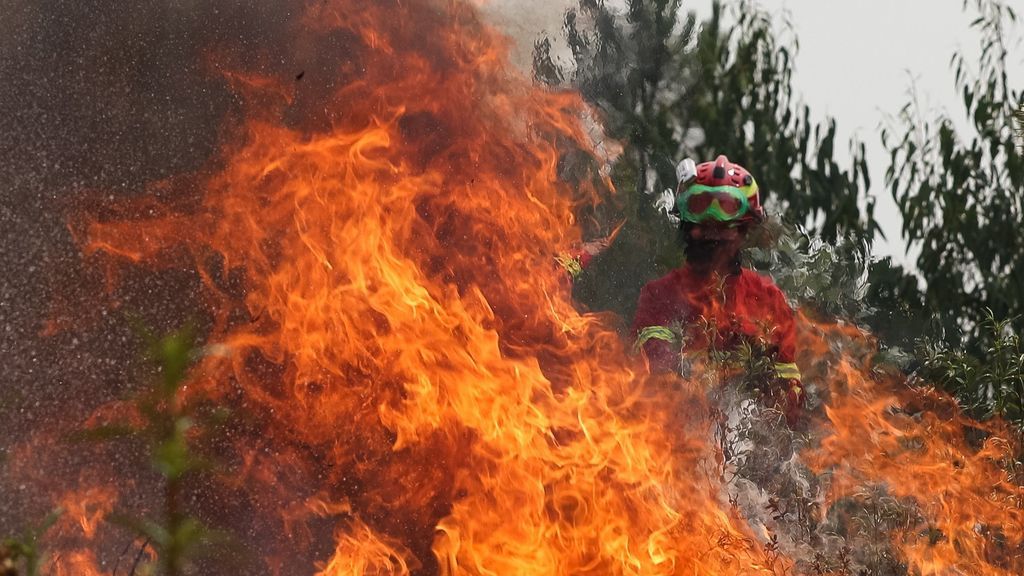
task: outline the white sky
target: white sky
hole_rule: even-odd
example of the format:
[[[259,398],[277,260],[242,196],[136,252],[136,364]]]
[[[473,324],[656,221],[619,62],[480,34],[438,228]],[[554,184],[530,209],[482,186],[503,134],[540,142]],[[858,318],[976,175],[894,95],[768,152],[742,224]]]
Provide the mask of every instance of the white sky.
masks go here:
[[[794,80],[795,86],[818,119],[828,115],[837,119],[839,142],[845,142],[854,135],[866,144],[872,179],[871,193],[877,197],[876,216],[882,224],[888,240],[875,245],[875,255],[890,255],[899,263],[907,262],[906,245],[900,236],[901,218],[883,180],[889,159],[880,142],[879,129],[886,118],[895,115],[907,101],[910,86],[915,85],[920,104],[927,110],[945,110],[956,122],[962,119],[960,96],[954,89],[950,58],[955,49],[962,47],[970,54],[978,54],[978,36],[968,25],[975,16],[973,11],[964,12],[962,0],[760,0],[760,5],[773,12],[786,13],[797,33],[800,44]],[[1012,53],[1011,82],[1024,83],[1024,53],[1019,46]],[[711,0],[698,0],[688,5],[702,14],[710,14]],[[1019,27],[1012,32],[1019,38]]]
[[[837,119],[839,149],[846,150],[845,143],[854,135],[866,144],[872,179],[871,193],[877,197],[876,216],[882,224],[889,241],[876,244],[875,255],[891,255],[898,263],[907,263],[906,246],[900,236],[900,215],[883,181],[888,158],[880,142],[879,129],[887,116],[895,115],[907,100],[910,85],[916,86],[920,104],[929,110],[945,110],[956,120],[960,120],[959,95],[955,92],[949,61],[954,50],[960,46],[977,53],[977,36],[967,26],[974,17],[973,11],[964,12],[961,0],[760,0],[760,5],[771,12],[787,14],[800,40],[794,80],[795,87],[818,120],[830,115]],[[522,41],[517,54],[527,62],[534,39],[544,33],[557,34],[565,8],[576,3],[569,0],[491,0],[486,8],[506,20],[510,32]],[[1016,85],[1024,84],[1024,52],[1018,44],[1013,52],[1011,79],[1018,78]],[[701,17],[710,14],[711,0],[694,0],[684,4],[684,8],[696,10]],[[1013,33],[1020,38],[1020,25]]]

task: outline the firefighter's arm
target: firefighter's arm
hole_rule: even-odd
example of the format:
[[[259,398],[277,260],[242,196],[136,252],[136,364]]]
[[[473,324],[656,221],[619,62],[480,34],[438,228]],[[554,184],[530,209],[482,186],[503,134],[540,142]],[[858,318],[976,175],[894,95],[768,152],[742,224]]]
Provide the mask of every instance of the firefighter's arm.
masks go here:
[[[610,244],[610,240],[607,238],[584,243],[577,248],[565,253],[559,254],[556,259],[572,280],[576,280],[589,265],[594,258],[606,250]]]
[[[778,353],[775,369],[777,381],[783,397],[783,408],[789,425],[793,425],[799,418],[806,403],[806,396],[800,371],[795,361],[796,353],[796,328],[795,315],[779,290],[775,306],[775,320],[776,324],[775,337]]]
[[[806,396],[798,370],[793,373],[787,366],[795,366],[795,364],[777,364],[776,368],[778,376],[779,387],[783,397],[778,400],[788,423],[791,427],[797,423],[805,407],[806,401]]]
[[[792,397],[802,407],[804,399],[804,394],[801,375],[798,366],[793,362],[776,362],[775,367],[776,377],[785,384],[787,395]]]
[[[648,362],[651,373],[675,371],[678,366],[678,354],[680,346],[678,335],[671,329],[663,325],[663,320],[657,312],[656,297],[652,295],[650,288],[646,286],[641,290],[633,326],[633,333],[636,337],[634,347],[636,351],[643,353]]]
[[[556,256],[556,261],[566,272],[572,280],[576,280],[595,258],[608,249],[624,226],[624,220],[608,236],[585,242],[573,249]]]

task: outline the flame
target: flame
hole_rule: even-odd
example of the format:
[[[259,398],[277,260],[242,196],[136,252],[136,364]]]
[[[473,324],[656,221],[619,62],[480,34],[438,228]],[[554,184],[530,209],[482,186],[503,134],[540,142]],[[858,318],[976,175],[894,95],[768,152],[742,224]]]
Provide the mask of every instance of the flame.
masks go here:
[[[63,554],[56,558],[46,573],[56,576],[104,576],[109,573],[100,568],[96,558],[95,553],[89,550],[81,550]]]
[[[89,255],[104,254],[133,262],[170,265],[182,249],[191,257],[211,301],[212,340],[232,350],[228,359],[207,358],[190,390],[240,402],[261,421],[261,433],[237,447],[245,464],[232,484],[254,501],[271,502],[315,485],[324,502],[351,501],[351,507],[290,507],[280,521],[285,534],[303,533],[297,526],[325,515],[340,519],[335,555],[324,564],[322,574],[405,573],[425,565],[446,574],[673,574],[679,571],[769,573],[756,538],[739,519],[723,511],[715,482],[694,474],[710,451],[701,430],[690,430],[665,396],[697,403],[696,395],[670,382],[646,381],[615,333],[598,318],[578,313],[553,256],[581,239],[575,215],[598,200],[602,176],[570,186],[558,176],[562,151],[590,146],[578,96],[539,90],[507,66],[505,42],[479,22],[470,6],[458,2],[391,5],[335,1],[309,9],[302,22],[307,35],[348,34],[359,74],[327,98],[328,127],[288,126],[274,116],[295,100],[278,98],[276,110],[251,111],[239,137],[225,145],[219,169],[200,180],[201,195],[190,209],[176,211],[146,200],[122,207],[117,219],[83,221],[73,227]],[[270,80],[235,73],[227,76],[239,92],[263,103],[282,93]],[[267,554],[270,566],[302,540],[297,536]],[[231,275],[242,278],[240,291],[224,285]]]
[[[817,448],[805,454],[807,462],[819,472],[830,471],[832,476],[828,504],[847,499],[862,500],[870,487],[880,487],[896,498],[915,502],[915,514],[906,519],[903,526],[893,530],[892,537],[912,573],[927,575],[954,574],[1004,575],[1019,574],[1024,567],[1024,487],[1013,471],[1015,447],[1012,433],[1000,422],[982,424],[965,417],[951,398],[930,388],[908,387],[900,376],[872,367],[869,355],[877,348],[870,337],[849,326],[818,326],[818,338],[804,339],[808,352],[830,358],[830,403],[825,410],[832,429]],[[827,347],[845,341],[844,350],[860,350],[864,356],[851,355],[838,356]]]
[[[469,2],[330,0],[309,5],[296,25],[304,41],[336,57],[333,80],[303,93],[270,76],[232,71],[223,77],[247,103],[243,123],[227,127],[221,151],[204,172],[154,185],[151,195],[73,220],[71,228],[90,261],[106,263],[111,291],[124,267],[191,268],[197,273],[211,322],[208,340],[229,352],[201,360],[187,392],[233,408],[239,418],[228,439],[216,445],[231,468],[215,481],[207,512],[248,535],[270,573],[542,575],[793,574],[798,563],[774,545],[776,525],[753,525],[730,500],[713,430],[716,417],[699,378],[650,377],[603,317],[578,311],[554,257],[581,242],[580,216],[602,201],[608,182],[597,167],[578,182],[564,179],[563,152],[592,148],[579,96],[542,90],[508,67],[505,41],[481,22]],[[824,438],[804,455],[817,472],[832,474],[830,504],[855,495],[858,487],[876,484],[921,503],[922,520],[942,533],[939,543],[925,544],[918,524],[894,536],[905,561],[923,574],[1020,572],[1020,558],[999,557],[984,529],[999,529],[1006,555],[1021,549],[1020,492],[1000,468],[1008,449],[995,432],[979,449],[964,440],[965,417],[928,415],[917,421],[890,409],[916,395],[897,396],[895,378],[879,378],[869,363],[866,338],[849,327],[801,320],[802,367],[829,398]],[[77,552],[55,557],[55,573],[100,574],[93,555]],[[90,539],[108,507],[83,503],[73,515]],[[848,342],[841,352],[830,345],[838,338]],[[805,368],[830,358],[818,372]],[[126,412],[105,406],[102,415]]]
[[[60,500],[60,506],[63,510],[67,518],[76,523],[84,536],[88,539],[92,539],[95,535],[97,528],[113,510],[117,499],[117,494],[113,487],[107,486],[92,486],[81,490],[68,492]]]
[[[355,522],[344,532],[339,535],[336,551],[331,560],[316,576],[357,576],[365,574],[390,574],[401,576],[410,574],[410,562],[414,560],[406,548],[396,541],[387,542],[377,535],[368,526],[361,522]],[[413,567],[418,568],[418,564],[413,563]]]

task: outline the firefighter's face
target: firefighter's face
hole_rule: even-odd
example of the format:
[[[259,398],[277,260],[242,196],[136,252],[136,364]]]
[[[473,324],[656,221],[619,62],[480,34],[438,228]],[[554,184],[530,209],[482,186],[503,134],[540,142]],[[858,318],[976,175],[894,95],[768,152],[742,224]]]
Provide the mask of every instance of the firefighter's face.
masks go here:
[[[702,268],[711,268],[727,266],[736,259],[743,245],[745,238],[745,228],[741,227],[715,226],[690,226],[685,229],[687,262]]]
[[[740,243],[744,237],[740,227],[714,226],[694,226],[689,229],[689,240],[700,242],[714,242],[720,244]]]

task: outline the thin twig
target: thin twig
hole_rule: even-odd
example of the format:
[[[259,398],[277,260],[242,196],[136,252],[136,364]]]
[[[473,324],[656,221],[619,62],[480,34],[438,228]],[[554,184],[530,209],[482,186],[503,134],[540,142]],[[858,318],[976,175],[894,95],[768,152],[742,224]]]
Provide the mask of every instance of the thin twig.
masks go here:
[[[122,559],[133,544],[134,544],[135,540],[131,539],[122,550],[116,561],[110,576],[116,576],[120,563]]]
[[[141,560],[141,558],[145,550],[149,546],[150,539],[148,536],[143,542],[137,555],[136,556],[130,572],[129,576],[135,576],[137,568]]]

